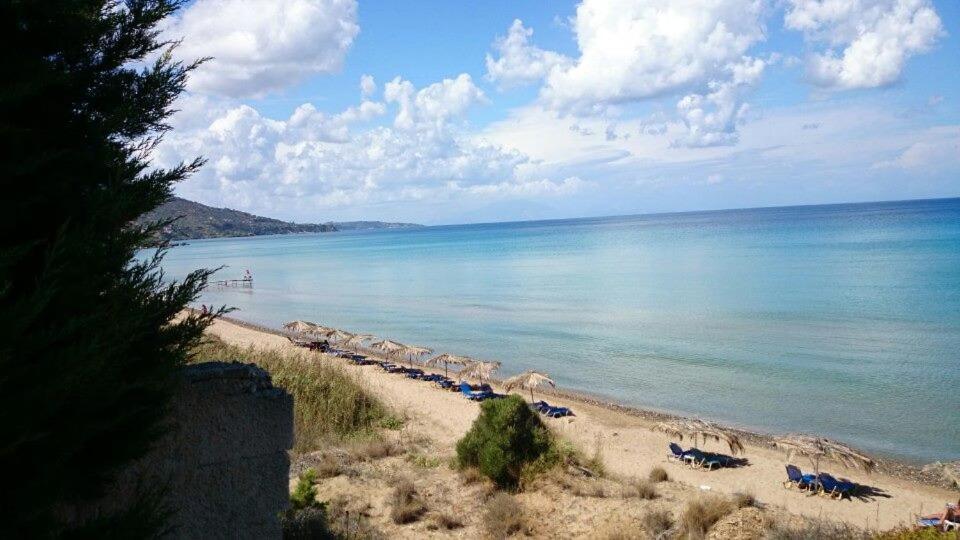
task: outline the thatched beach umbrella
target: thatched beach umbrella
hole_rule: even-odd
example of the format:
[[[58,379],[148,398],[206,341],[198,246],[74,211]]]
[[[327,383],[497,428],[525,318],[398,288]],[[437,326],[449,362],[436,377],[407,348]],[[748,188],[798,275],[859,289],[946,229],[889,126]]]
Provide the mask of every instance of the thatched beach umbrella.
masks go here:
[[[374,336],[366,334],[353,334],[352,336],[342,342],[345,345],[356,347],[362,345],[363,342],[369,340],[374,339]]]
[[[806,456],[814,466],[815,472],[819,475],[819,466],[821,459],[829,459],[850,468],[859,468],[869,473],[875,466],[875,462],[868,456],[844,444],[824,438],[799,434],[790,434],[785,436],[774,438],[773,445],[787,452],[787,459],[792,460],[794,456],[801,455]]]
[[[465,366],[476,361],[466,356],[460,356],[444,353],[428,360],[424,365],[428,367],[436,367],[443,363],[445,371],[444,375],[448,377],[448,366],[451,364]]]
[[[489,378],[492,373],[500,368],[501,363],[497,361],[475,361],[467,366],[457,374],[463,379],[478,378],[482,384],[484,376],[485,377]]]
[[[725,441],[731,453],[735,455],[743,452],[744,448],[737,434],[705,421],[697,419],[687,419],[679,418],[672,420],[660,422],[653,429],[678,437],[681,441],[686,436],[693,438],[695,446],[698,439],[702,438],[704,443],[709,437],[718,442]]]
[[[504,381],[504,387],[506,391],[510,391],[515,388],[528,389],[530,392],[531,402],[534,401],[533,389],[545,385],[556,387],[555,382],[546,375],[529,369],[528,371],[510,378]]]
[[[306,332],[306,333],[321,337],[328,337],[332,334],[337,331],[336,329],[324,326],[311,323],[311,329]]]
[[[403,344],[389,340],[381,340],[370,345],[371,348],[381,351],[391,356],[395,356],[406,347]]]
[[[331,340],[337,342],[344,342],[352,338],[356,335],[339,329],[335,329],[326,336]]]
[[[310,332],[313,328],[318,326],[313,323],[307,321],[299,320],[288,322],[283,325],[283,328],[289,331],[299,333],[306,333]]]
[[[413,358],[414,358],[429,354],[433,352],[433,350],[428,348],[406,345],[400,352],[400,354],[407,357],[410,361],[412,368],[413,364]]]

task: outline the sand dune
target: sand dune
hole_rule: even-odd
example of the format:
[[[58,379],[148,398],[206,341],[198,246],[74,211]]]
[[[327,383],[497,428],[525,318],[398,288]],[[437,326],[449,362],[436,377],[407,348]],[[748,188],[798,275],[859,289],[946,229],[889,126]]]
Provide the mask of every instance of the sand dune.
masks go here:
[[[835,474],[872,487],[875,495],[840,501],[806,495],[800,492],[783,488],[785,458],[783,452],[747,441],[745,455],[750,464],[741,468],[710,471],[691,469],[666,459],[669,437],[651,429],[652,421],[633,415],[562,396],[551,396],[549,400],[576,410],[577,417],[546,420],[550,426],[590,454],[599,446],[607,470],[614,475],[643,476],[655,465],[663,465],[675,480],[700,489],[722,493],[749,492],[763,503],[799,515],[834,519],[862,527],[885,529],[913,522],[917,514],[940,510],[945,502],[957,499],[958,493],[879,473],[867,474],[832,464],[824,468]],[[441,391],[429,384],[386,373],[375,367],[347,366],[382,400],[407,416],[411,425],[451,452],[454,444],[468,429],[478,413],[478,405],[454,393]],[[231,344],[269,348],[294,348],[284,337],[224,320],[217,320],[208,331]],[[335,358],[316,353],[317,361],[343,362]],[[724,451],[720,444],[708,442],[704,450]],[[810,466],[801,460],[797,463],[806,469]]]

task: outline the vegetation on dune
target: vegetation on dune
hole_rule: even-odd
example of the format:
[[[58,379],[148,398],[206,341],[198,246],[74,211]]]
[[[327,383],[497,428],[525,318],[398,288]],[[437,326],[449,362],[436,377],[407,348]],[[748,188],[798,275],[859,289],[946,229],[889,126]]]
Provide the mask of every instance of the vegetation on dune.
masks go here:
[[[554,444],[551,435],[540,419],[519,396],[512,395],[505,398],[488,400],[482,403],[480,414],[464,437],[456,445],[457,459],[459,467],[475,467],[500,487],[513,488],[518,485],[524,467],[537,461],[549,457]]]
[[[388,408],[366,390],[360,381],[338,365],[324,362],[306,361],[301,355],[270,349],[244,348],[230,345],[213,336],[208,336],[194,350],[190,361],[237,361],[256,364],[270,373],[274,385],[284,389],[292,395],[294,400],[294,451],[300,453],[321,449],[326,443],[378,437],[380,425],[396,423]]]
[[[150,165],[150,153],[168,127],[165,123],[193,65],[178,63],[169,52],[173,44],[160,40],[158,26],[182,4],[180,0],[64,0],[53,2],[2,2],[0,12],[7,54],[2,55],[2,71],[7,75],[0,84],[0,169],[5,194],[0,199],[0,384],[0,461],[5,475],[0,504],[6,517],[0,524],[0,538],[43,537],[71,533],[58,508],[103,496],[118,470],[145,454],[163,432],[161,424],[174,388],[175,374],[212,315],[193,315],[171,325],[172,319],[203,287],[210,272],[196,271],[174,285],[163,279],[158,266],[163,254],[137,259],[137,253],[165,223],[130,224],[171,197],[171,186],[199,168],[201,159],[162,170]],[[128,501],[128,508],[85,525],[87,532],[110,530],[115,536],[142,537],[162,531],[166,514],[156,493],[142,493]]]

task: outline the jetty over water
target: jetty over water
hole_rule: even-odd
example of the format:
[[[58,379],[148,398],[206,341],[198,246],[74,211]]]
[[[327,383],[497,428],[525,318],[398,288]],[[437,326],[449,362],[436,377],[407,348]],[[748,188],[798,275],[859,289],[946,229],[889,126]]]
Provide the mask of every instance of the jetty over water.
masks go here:
[[[227,279],[214,281],[214,284],[221,287],[240,287],[253,288],[253,278],[250,270],[245,270],[243,277],[239,279]]]

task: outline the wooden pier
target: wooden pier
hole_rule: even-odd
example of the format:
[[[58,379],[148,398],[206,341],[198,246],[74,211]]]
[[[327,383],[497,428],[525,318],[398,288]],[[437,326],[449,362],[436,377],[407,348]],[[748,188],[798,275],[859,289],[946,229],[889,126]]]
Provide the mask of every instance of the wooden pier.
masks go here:
[[[246,278],[239,279],[219,280],[214,282],[217,286],[224,287],[242,287],[253,288],[253,281],[252,277],[244,277]]]

